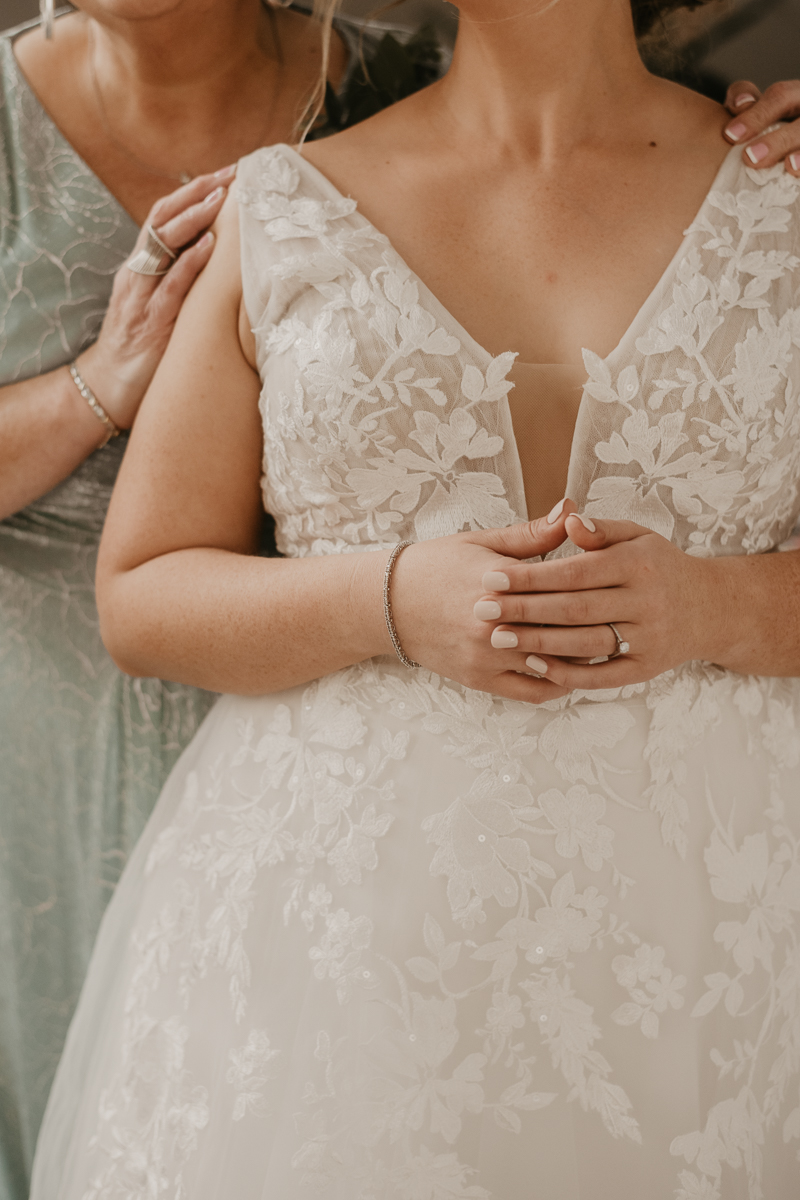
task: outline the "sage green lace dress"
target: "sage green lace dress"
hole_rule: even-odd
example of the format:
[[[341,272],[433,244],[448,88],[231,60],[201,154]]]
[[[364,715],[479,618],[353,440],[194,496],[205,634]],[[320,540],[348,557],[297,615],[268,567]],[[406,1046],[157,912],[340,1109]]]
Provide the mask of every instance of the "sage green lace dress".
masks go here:
[[[93,589],[96,548],[125,443],[121,438],[89,457],[70,478],[31,506],[0,523],[0,1200],[24,1200],[36,1135],[102,912],[123,866],[180,751],[194,733],[214,697],[180,685],[124,677],[107,656],[100,639]],[[25,379],[64,365],[96,338],[116,271],[134,244],[136,225],[55,129],[18,70],[9,37],[0,38],[0,385]]]

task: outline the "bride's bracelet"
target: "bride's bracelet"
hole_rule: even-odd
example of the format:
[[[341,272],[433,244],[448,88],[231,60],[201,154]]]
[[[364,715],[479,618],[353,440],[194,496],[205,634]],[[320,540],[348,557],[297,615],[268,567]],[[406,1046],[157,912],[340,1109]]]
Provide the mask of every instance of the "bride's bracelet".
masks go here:
[[[79,392],[91,409],[94,414],[107,428],[107,435],[101,447],[105,445],[112,438],[119,436],[121,431],[99,402],[93,392],[85,382],[77,369],[75,361],[69,364],[69,372]]]
[[[387,628],[395,651],[402,664],[409,668],[416,668],[422,666],[408,657],[404,651],[400,642],[394,622],[390,594],[390,586],[393,569],[400,554],[404,549],[413,544],[411,541],[403,541],[394,547],[387,562],[384,575],[383,594],[384,612]]]

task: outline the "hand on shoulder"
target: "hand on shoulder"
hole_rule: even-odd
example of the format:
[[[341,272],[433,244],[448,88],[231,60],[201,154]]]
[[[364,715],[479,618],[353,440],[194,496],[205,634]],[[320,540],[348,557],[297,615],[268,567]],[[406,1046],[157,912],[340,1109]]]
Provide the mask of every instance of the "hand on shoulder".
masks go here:
[[[744,145],[743,153],[749,165],[760,169],[771,168],[783,160],[788,173],[800,178],[800,79],[776,82],[762,94],[757,86],[748,81],[737,81],[729,87],[724,106],[735,118],[726,125],[725,136],[731,143]],[[780,122],[780,127],[764,135],[764,130]]]

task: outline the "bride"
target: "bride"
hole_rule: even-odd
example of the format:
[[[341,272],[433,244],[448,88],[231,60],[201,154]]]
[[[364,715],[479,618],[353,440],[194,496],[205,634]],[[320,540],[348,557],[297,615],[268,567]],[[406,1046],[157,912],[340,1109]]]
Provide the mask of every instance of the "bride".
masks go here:
[[[459,39],[448,77],[361,126],[307,148],[269,147],[243,160],[211,261],[192,293],[134,431],[108,518],[97,582],[105,642],[123,669],[225,692],[173,773],[107,914],[36,1152],[33,1200],[127,1200],[131,1197],[377,1200],[787,1199],[798,1192],[800,1129],[800,553],[774,554],[800,512],[800,182],[778,168],[759,173],[719,147],[720,107],[644,71],[634,37],[670,0],[462,0]],[[254,556],[262,504],[275,516],[283,560]]]

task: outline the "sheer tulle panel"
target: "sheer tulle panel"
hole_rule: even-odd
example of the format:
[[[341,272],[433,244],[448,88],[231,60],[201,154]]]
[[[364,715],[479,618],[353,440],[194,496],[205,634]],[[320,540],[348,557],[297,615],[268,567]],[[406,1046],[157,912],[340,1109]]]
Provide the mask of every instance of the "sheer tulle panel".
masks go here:
[[[586,379],[586,368],[562,364],[532,364],[516,362],[509,373],[509,380],[515,385],[507,398],[523,477],[528,517],[532,519],[547,514],[566,493],[568,472],[577,418]]]

